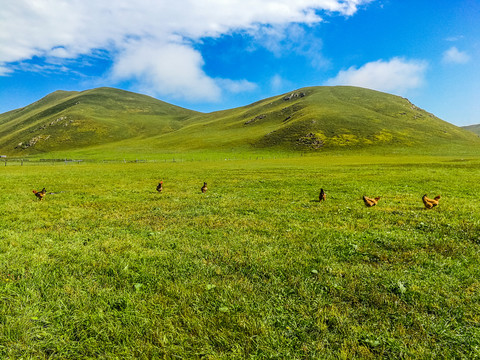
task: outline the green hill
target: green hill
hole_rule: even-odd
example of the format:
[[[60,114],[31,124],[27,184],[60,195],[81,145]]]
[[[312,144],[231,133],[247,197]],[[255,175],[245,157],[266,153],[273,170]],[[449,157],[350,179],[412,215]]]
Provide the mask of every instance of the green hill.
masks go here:
[[[314,87],[303,89],[257,102],[248,106],[209,114],[198,115],[189,121],[188,125],[177,131],[159,136],[155,140],[167,148],[179,145],[184,150],[195,148],[209,148],[245,146],[260,148],[276,147],[284,149],[308,150],[348,147],[365,147],[378,145],[413,146],[426,145],[440,145],[453,142],[464,143],[478,140],[472,134],[440,119],[414,105],[404,98],[366,89],[351,87]]]
[[[196,112],[177,107],[147,96],[111,88],[100,88],[81,92],[73,92],[57,91],[26,107],[0,115],[0,148],[3,153],[14,154],[32,154],[83,148],[98,145],[112,144],[123,139],[138,139],[155,134],[173,131],[181,127],[184,120],[196,114]]]
[[[265,149],[311,151],[346,148],[359,149],[377,147],[442,147],[454,144],[465,145],[480,144],[479,136],[444,121],[417,107],[405,98],[367,89],[343,87],[314,87],[301,89],[285,94],[262,100],[247,106],[206,114],[180,108],[146,96],[111,88],[103,88],[80,92],[56,92],[27,107],[0,115],[0,151],[7,154],[18,155],[71,151],[81,154],[100,152],[108,153],[117,152],[139,154],[165,152],[181,152],[201,150],[221,151],[235,149]]]
[[[480,124],[476,124],[476,125],[463,126],[462,128],[469,131],[476,133],[478,135],[480,135]]]

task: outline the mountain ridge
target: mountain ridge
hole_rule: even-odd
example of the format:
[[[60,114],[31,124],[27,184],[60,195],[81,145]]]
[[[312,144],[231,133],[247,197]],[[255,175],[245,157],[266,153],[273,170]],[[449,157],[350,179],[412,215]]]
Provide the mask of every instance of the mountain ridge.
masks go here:
[[[179,107],[148,96],[118,89],[103,87],[79,92],[73,91],[56,91],[29,105],[0,115],[0,152],[9,154],[26,156],[51,152],[78,151],[89,149],[114,150],[117,145],[132,152],[188,151],[238,149],[274,149],[290,151],[317,151],[341,148],[365,148],[389,146],[405,147],[412,146],[444,146],[450,143],[479,145],[480,141],[475,134],[455,126],[416,106],[407,99],[397,96],[363,88],[340,86],[330,87],[308,87],[260,100],[245,106],[208,113],[203,113]]]

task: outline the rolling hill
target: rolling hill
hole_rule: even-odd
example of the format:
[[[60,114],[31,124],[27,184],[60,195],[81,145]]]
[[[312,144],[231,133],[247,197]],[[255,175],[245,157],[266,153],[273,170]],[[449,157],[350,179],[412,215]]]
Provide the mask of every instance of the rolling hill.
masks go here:
[[[119,151],[126,153],[184,152],[201,150],[262,149],[313,151],[344,148],[401,147],[417,147],[421,146],[440,147],[452,144],[467,145],[480,145],[480,140],[476,135],[442,120],[417,107],[405,98],[362,88],[340,86],[336,87],[309,87],[259,101],[243,107],[210,113],[201,113],[181,108],[147,96],[110,88],[102,88],[79,92],[58,91],[26,107],[0,115],[0,152],[14,156],[69,152],[81,154]]]
[[[12,154],[32,154],[83,148],[98,145],[111,144],[124,139],[138,139],[155,134],[159,134],[173,131],[182,127],[182,121],[196,114],[196,112],[177,107],[147,96],[121,90],[109,88],[100,88],[81,92],[57,91],[28,106],[0,115],[0,149],[5,153]]]
[[[480,135],[480,124],[474,124],[476,125],[463,126],[462,128],[466,130],[468,130],[477,134]]]

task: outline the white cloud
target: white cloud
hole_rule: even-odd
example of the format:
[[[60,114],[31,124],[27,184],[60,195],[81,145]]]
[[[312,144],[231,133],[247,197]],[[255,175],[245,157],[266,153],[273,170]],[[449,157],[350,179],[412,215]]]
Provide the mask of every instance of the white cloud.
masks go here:
[[[459,35],[457,36],[451,36],[446,38],[445,40],[449,42],[456,42],[464,38],[464,36],[463,35]]]
[[[282,77],[279,75],[277,74],[273,76],[271,80],[271,87],[273,90],[274,91],[278,91],[283,88],[284,81]]]
[[[14,71],[10,68],[5,66],[4,64],[0,63],[0,76],[5,76],[12,73]]]
[[[380,60],[368,63],[359,68],[351,67],[347,70],[340,71],[337,76],[327,81],[325,85],[347,85],[363,87],[391,93],[404,94],[409,90],[417,88],[423,85],[425,72],[427,68],[426,62],[415,60],[408,60],[396,57],[388,61]]]
[[[238,93],[252,91],[258,88],[257,84],[256,84],[244,79],[240,80],[222,79],[216,79],[217,83],[224,89],[232,93]]]
[[[324,68],[329,65],[329,61],[323,57],[322,52],[323,42],[314,35],[310,33],[302,26],[296,23],[291,24],[272,26],[265,26],[257,29],[253,35],[257,43],[267,49],[278,57],[291,53],[295,53],[301,55],[310,60],[311,65],[316,68]]]
[[[285,79],[281,76],[278,73],[271,78],[270,83],[271,91],[275,93],[286,91],[287,88],[292,88],[290,87],[294,85],[291,82]]]
[[[74,59],[81,55],[89,56],[100,50],[106,51],[115,62],[111,73],[115,78],[133,80],[159,94],[182,94],[185,98],[209,99],[218,98],[222,84],[208,76],[203,70],[202,54],[193,46],[204,37],[215,37],[240,31],[254,34],[270,27],[282,31],[290,24],[314,24],[322,21],[321,12],[333,12],[347,16],[353,15],[359,6],[372,0],[228,0],[156,0],[118,0],[114,1],[94,0],[17,0],[1,2],[0,10],[0,61],[3,75],[11,65],[37,57],[44,58],[46,63],[51,59]],[[238,89],[252,87],[247,82],[235,84]]]
[[[178,43],[161,43],[148,41],[134,41],[124,45],[124,49],[119,53],[112,70],[112,79],[117,80],[124,80],[135,79],[140,89],[145,92],[154,94],[159,92],[165,95],[193,100],[201,100],[216,101],[220,95],[220,87],[202,71],[203,61],[201,54],[186,44]],[[157,87],[161,85],[161,91]]]
[[[454,46],[449,49],[443,53],[443,61],[446,63],[462,64],[466,63],[470,61],[470,56],[465,52],[460,51]]]

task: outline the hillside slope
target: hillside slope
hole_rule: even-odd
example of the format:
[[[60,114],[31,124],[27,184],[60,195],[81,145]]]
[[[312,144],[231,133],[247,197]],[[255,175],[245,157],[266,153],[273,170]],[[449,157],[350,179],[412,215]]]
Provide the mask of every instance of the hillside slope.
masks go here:
[[[469,131],[473,132],[478,135],[480,135],[480,124],[476,124],[476,125],[463,126],[462,128]]]
[[[123,139],[139,138],[176,130],[182,126],[182,120],[197,113],[178,107],[147,96],[111,88],[100,88],[81,92],[73,92],[57,91],[26,107],[0,115],[0,148],[3,152],[11,154],[32,154],[53,151],[75,149],[97,145],[111,144]]]
[[[335,87],[310,87],[262,100],[247,106],[205,114],[177,107],[146,96],[110,88],[103,88],[80,92],[56,92],[27,107],[0,115],[0,152],[12,155],[23,155],[66,151],[81,154],[104,152],[115,153],[150,153],[201,150],[221,151],[235,149],[266,149],[316,151],[325,149],[386,147],[441,147],[452,144],[480,146],[480,139],[473,133],[452,125],[417,107],[405,98],[363,88],[339,86]]]
[[[442,120],[414,105],[404,98],[366,89],[353,87],[314,87],[302,89],[260,101],[247,106],[208,114],[198,114],[185,122],[185,126],[179,130],[144,140],[154,146],[160,146],[166,149],[184,150],[246,147],[253,148],[273,148],[295,150],[314,150],[355,147],[390,146],[440,146],[453,143],[480,144],[479,140],[471,133]]]

